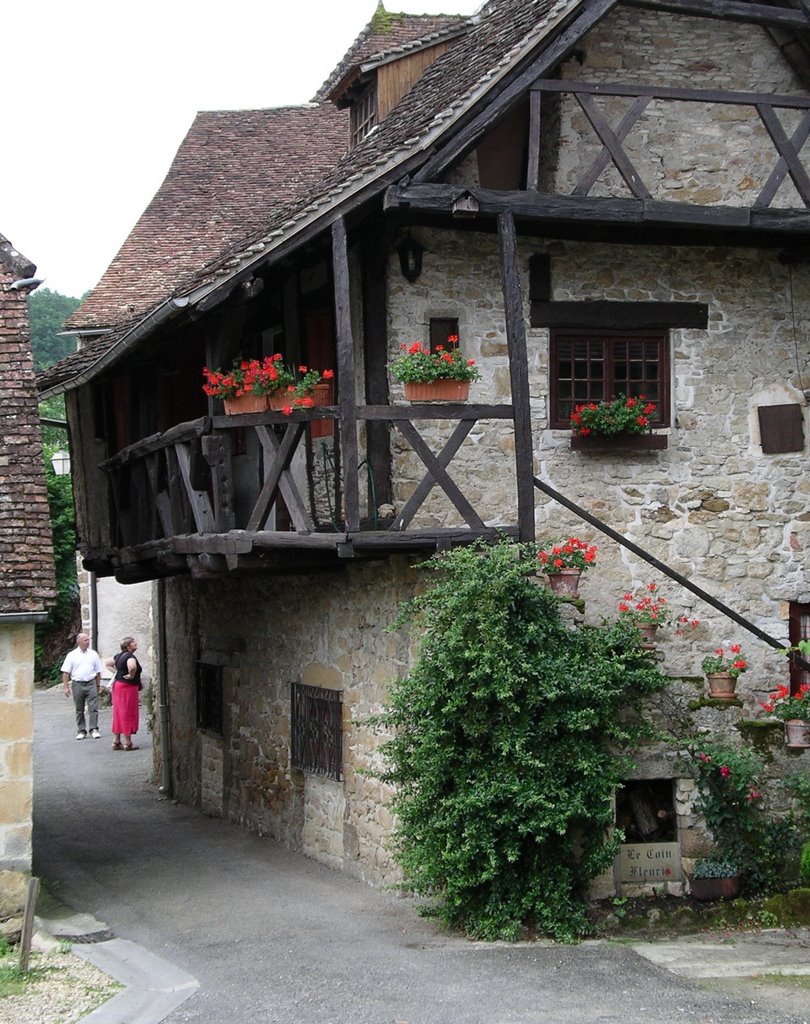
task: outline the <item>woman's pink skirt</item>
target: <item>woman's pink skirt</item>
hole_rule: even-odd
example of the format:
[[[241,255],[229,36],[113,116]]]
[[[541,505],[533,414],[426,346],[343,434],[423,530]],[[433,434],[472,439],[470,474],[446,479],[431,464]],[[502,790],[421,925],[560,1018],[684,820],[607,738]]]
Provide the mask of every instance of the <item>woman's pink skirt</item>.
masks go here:
[[[139,688],[135,685],[117,680],[113,683],[112,698],[112,733],[116,735],[120,734],[129,735],[137,733],[139,722]]]

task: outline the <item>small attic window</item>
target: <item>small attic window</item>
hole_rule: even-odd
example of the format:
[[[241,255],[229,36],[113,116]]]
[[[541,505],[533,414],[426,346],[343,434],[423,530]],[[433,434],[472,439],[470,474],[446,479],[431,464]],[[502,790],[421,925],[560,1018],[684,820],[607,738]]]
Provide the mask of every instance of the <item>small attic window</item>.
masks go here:
[[[377,96],[376,81],[371,81],[364,90],[353,102],[350,113],[351,137],[351,146],[353,147],[359,144],[377,124]]]

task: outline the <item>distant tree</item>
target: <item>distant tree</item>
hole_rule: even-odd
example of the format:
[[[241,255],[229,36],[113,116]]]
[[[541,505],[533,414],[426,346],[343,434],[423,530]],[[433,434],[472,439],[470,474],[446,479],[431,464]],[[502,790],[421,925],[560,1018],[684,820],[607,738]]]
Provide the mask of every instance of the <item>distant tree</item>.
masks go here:
[[[71,476],[55,476],[50,460],[55,450],[68,448],[68,437],[65,427],[43,425],[42,431],[47,485],[52,527],[57,589],[57,601],[50,611],[46,622],[36,625],[35,674],[38,685],[52,685],[58,681],[61,660],[80,624],[76,560],[75,520]],[[31,338],[35,370],[39,372],[73,353],[76,347],[74,336],[59,337],[65,321],[78,307],[82,300],[41,288],[30,296],[29,307]],[[40,404],[40,416],[46,419],[65,420],[64,396],[59,395],[48,398]]]
[[[75,351],[75,338],[71,336],[59,337],[65,322],[81,303],[82,299],[65,296],[57,292],[44,288],[31,293],[29,301],[30,327],[35,370],[38,372],[52,365]]]

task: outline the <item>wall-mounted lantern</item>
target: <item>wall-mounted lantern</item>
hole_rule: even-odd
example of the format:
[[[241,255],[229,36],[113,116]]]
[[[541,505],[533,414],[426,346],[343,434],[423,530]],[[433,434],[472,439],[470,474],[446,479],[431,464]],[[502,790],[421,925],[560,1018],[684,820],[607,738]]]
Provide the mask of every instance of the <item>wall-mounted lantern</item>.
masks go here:
[[[411,283],[415,282],[421,273],[424,248],[408,232],[396,248],[399,258],[402,275]]]
[[[51,462],[55,475],[60,476],[70,475],[71,469],[71,461],[69,452],[60,450],[53,453],[51,457]]]

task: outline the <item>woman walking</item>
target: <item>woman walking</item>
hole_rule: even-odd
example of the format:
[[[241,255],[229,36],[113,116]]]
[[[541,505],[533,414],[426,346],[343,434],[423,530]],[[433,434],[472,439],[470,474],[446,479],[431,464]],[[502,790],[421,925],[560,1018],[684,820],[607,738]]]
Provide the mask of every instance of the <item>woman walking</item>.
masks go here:
[[[121,642],[121,652],[106,662],[109,668],[115,668],[115,675],[112,687],[112,726],[113,740],[112,749],[117,750],[132,750],[139,748],[132,743],[132,736],[137,733],[139,722],[139,694],[142,688],[141,677],[142,668],[135,655],[137,641],[132,637],[126,637]]]

